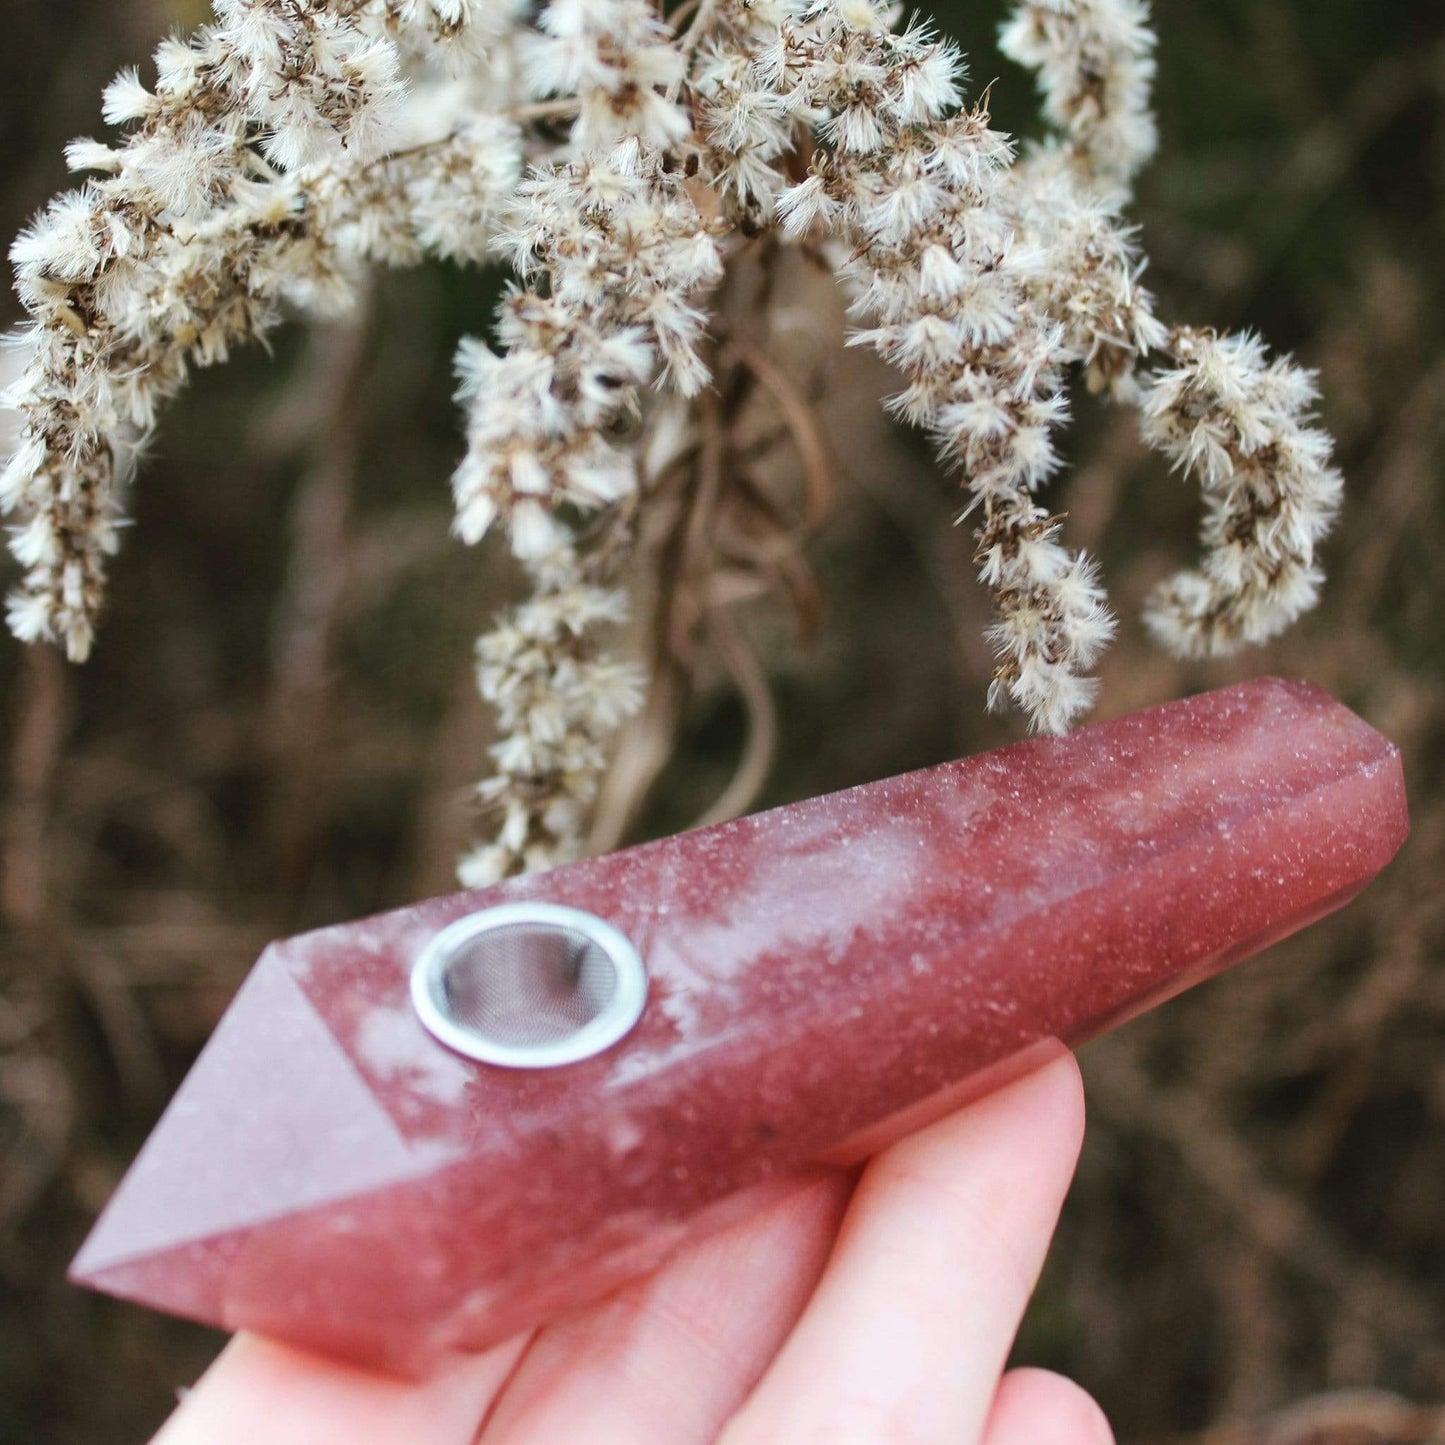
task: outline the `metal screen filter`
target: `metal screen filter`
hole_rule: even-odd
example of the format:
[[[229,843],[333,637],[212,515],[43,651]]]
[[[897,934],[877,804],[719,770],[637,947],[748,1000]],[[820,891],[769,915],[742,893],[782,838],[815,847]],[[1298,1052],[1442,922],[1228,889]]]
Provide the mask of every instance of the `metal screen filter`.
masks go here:
[[[617,993],[617,970],[607,953],[593,939],[572,930],[544,924],[519,923],[483,932],[451,959],[442,976],[443,999],[454,1021],[487,1039],[508,1047],[556,1043],[572,1035],[601,1014]]]
[[[515,1068],[550,1067],[586,1059],[612,1046],[635,1025],[645,1006],[648,984],[646,969],[631,941],[615,927],[590,913],[561,905],[539,902],[502,904],[461,917],[428,941],[412,968],[412,1005],[426,1029],[444,1045],[477,1061]]]

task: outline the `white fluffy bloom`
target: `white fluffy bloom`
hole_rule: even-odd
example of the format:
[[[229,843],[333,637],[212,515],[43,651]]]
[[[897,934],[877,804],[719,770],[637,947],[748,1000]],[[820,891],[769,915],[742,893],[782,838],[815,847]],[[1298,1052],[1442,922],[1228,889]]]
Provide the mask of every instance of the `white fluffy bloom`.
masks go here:
[[[1343,480],[1330,463],[1331,439],[1309,422],[1316,393],[1313,375],[1286,359],[1270,360],[1261,342],[1253,336],[1182,330],[1173,337],[1169,349],[1177,364],[1151,378],[1141,403],[1146,439],[1199,481],[1205,497],[1203,566],[1172,578],[1152,599],[1146,621],[1169,649],[1186,656],[1216,655],[1275,636],[1315,603],[1322,579],[1315,552],[1337,513]]]
[[[791,150],[796,138],[796,99],[766,83],[749,48],[735,34],[710,42],[703,50],[692,81],[700,136],[709,150],[708,174],[712,182],[743,214],[765,219],[784,183],[778,163]]]
[[[392,43],[357,23],[348,0],[323,0],[303,4],[293,0],[214,0],[216,26],[202,35],[193,78],[182,82],[203,87],[219,83],[240,101],[248,121],[265,129],[264,150],[276,164],[289,169],[330,158],[343,146],[358,158],[367,159],[383,151],[401,90],[398,55]]]
[[[541,96],[577,96],[580,110],[571,135],[576,149],[583,154],[631,136],[655,148],[680,142],[691,129],[686,113],[668,94],[683,78],[686,64],[648,0],[551,0],[540,16],[541,32],[527,48],[526,67],[534,91]]]
[[[322,166],[304,174],[329,237],[343,250],[392,266],[412,265],[429,255],[471,264],[489,260],[523,169],[521,131],[505,117],[474,110],[467,90],[452,84],[416,88],[405,104],[397,152],[371,163]]]
[[[1084,182],[1059,151],[1048,147],[1027,157],[1009,176],[1004,197],[1017,243],[1038,260],[1028,267],[1023,284],[1034,307],[1061,323],[1071,358],[1083,365],[1089,390],[1109,390],[1121,399],[1132,397],[1138,359],[1162,347],[1168,331],[1155,316],[1152,294],[1142,285],[1143,263],[1132,231],[1122,226],[1115,201]]]
[[[467,451],[453,478],[459,536],[476,543],[500,518],[514,553],[538,580],[538,597],[501,621],[479,644],[481,691],[497,709],[501,738],[492,751],[499,771],[482,789],[482,797],[506,810],[499,840],[464,859],[459,876],[472,885],[506,872],[550,866],[576,854],[605,762],[605,742],[641,702],[636,671],[597,652],[589,631],[620,617],[621,593],[584,585],[561,508],[584,514],[614,506],[635,492],[638,466],[630,448],[612,440],[614,423],[639,409],[641,389],[654,379],[682,397],[693,396],[709,376],[700,352],[705,317],[691,299],[721,277],[721,258],[709,226],[655,150],[638,137],[566,165],[537,170],[521,185],[509,240],[519,276],[546,289],[516,289],[501,303],[496,351],[477,340],[464,343],[458,355],[459,395],[467,410]]]
[[[1024,0],[1001,29],[1000,45],[1006,55],[1036,71],[1047,118],[1067,135],[1073,157],[1088,174],[1108,184],[1126,186],[1157,148],[1157,132],[1149,102],[1155,67],[1153,53],[1155,42],[1144,0]]]
[[[26,574],[10,615],[26,637],[60,641],[76,660],[88,654],[102,601],[106,561],[116,548],[122,483],[163,402],[181,387],[191,366],[222,362],[237,344],[264,335],[290,307],[325,316],[347,305],[360,259],[415,260],[425,251],[475,261],[487,252],[497,220],[521,170],[517,127],[453,102],[445,125],[422,138],[415,135],[419,111],[438,119],[437,88],[401,102],[396,50],[350,3],[300,5],[291,0],[220,0],[216,23],[189,40],[167,39],[157,50],[154,92],[125,70],[105,92],[105,117],[132,127],[113,147],[81,140],[67,151],[71,166],[98,174],[49,205],[11,247],[20,298],[28,313],[29,366],[11,400],[25,415],[20,440],[5,470],[4,508],[26,517],[11,545]],[[252,146],[258,131],[272,160],[293,164],[320,156],[323,162],[277,174]],[[409,148],[404,155],[370,158],[393,126]]]
[[[564,547],[550,554],[539,568],[538,591],[529,601],[503,615],[477,645],[478,681],[483,696],[496,710],[499,740],[491,750],[498,771],[478,788],[479,799],[503,814],[495,842],[472,851],[461,863],[458,875],[466,886],[482,887],[521,869],[533,871],[571,860],[580,849],[585,817],[595,797],[607,762],[606,744],[615,731],[641,704],[644,680],[636,667],[608,656],[596,643],[598,630],[621,623],[627,614],[624,593],[585,582],[574,553]]]
[[[1069,363],[1092,359],[1069,329],[1052,318],[1030,249],[1017,243],[1007,184],[1013,149],[981,110],[955,115],[962,61],[954,50],[918,27],[894,35],[881,12],[864,5],[819,4],[788,37],[786,70],[806,109],[822,118],[810,177],[779,198],[779,212],[796,232],[814,220],[842,236],[853,250],[845,272],[855,286],[857,312],[873,323],[852,341],[870,345],[908,377],[908,387],[892,404],[900,414],[934,434],[946,459],[961,467],[971,499],[980,576],[993,595],[999,619],[988,635],[999,660],[989,695],[991,706],[1010,699],[1042,730],[1061,731],[1090,703],[1094,688],[1087,674],[1114,630],[1092,563],[1063,548],[1058,523],[1033,497],[1059,464],[1051,433],[1068,415],[1062,382]]]
[[[459,356],[460,396],[468,410],[468,450],[454,477],[458,532],[466,541],[478,541],[497,517],[506,520],[516,555],[528,560],[546,553],[561,540],[551,514],[564,505],[591,512],[616,502],[635,488],[634,458],[608,436],[613,422],[640,405],[639,390],[660,371],[663,384],[689,397],[708,379],[699,348],[705,319],[690,298],[719,279],[722,262],[709,228],[676,179],[663,170],[657,155],[634,139],[583,161],[534,173],[520,189],[521,203],[510,238],[518,271],[526,278],[545,277],[547,295],[520,289],[505,298],[499,316],[500,354],[478,342],[467,342]]]

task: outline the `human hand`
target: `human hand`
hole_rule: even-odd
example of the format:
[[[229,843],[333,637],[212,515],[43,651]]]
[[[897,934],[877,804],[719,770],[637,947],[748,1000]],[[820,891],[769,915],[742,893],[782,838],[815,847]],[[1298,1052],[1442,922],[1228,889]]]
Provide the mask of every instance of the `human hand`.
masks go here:
[[[1048,1372],[1003,1367],[1043,1260],[1083,1137],[1083,1101],[1077,1066],[1067,1056],[876,1155],[855,1185],[841,1176],[806,1186],[749,1221],[694,1245],[659,1272],[600,1303],[473,1358],[421,1386],[389,1380],[250,1336],[236,1337],[152,1445],[709,1445],[1108,1445],[1113,1436],[1096,1404],[1076,1385]]]

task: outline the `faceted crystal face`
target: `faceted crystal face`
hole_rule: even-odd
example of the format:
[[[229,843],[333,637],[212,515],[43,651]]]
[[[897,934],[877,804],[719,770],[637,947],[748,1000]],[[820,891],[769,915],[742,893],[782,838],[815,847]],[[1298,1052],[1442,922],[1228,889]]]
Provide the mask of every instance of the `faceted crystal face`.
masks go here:
[[[268,948],[72,1267],[77,1281],[164,1309],[414,1375],[455,1351],[479,1349],[650,1268],[682,1241],[735,1217],[821,1167],[856,1159],[968,1097],[1229,965],[1347,901],[1393,856],[1408,829],[1398,756],[1387,741],[1319,690],[1264,680],[800,804],[477,892],[457,895],[289,940]],[[644,956],[652,980],[648,1004],[634,1032],[601,1056],[555,1070],[510,1070],[467,1061],[434,1041],[411,1010],[407,975],[421,947],[448,923],[483,906],[538,899],[586,910],[618,927]]]

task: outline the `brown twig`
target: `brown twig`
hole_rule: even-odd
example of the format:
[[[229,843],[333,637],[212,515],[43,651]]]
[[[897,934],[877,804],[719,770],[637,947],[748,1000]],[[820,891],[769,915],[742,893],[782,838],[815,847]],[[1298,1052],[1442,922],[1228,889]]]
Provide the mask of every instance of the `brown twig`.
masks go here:
[[[270,688],[261,719],[263,747],[272,760],[273,778],[270,843],[276,874],[290,887],[304,870],[323,822],[334,773],[331,659],[332,630],[347,577],[352,497],[363,444],[362,396],[367,350],[367,308],[363,298],[354,317],[316,330],[312,340],[312,407],[320,416],[306,470],[292,506],[292,541],[286,576],[274,613]]]
[[[53,783],[66,729],[68,713],[69,670],[58,652],[50,647],[27,648],[22,659],[16,728],[10,758],[11,795],[4,812],[4,833],[0,859],[4,879],[0,883],[0,909],[11,926],[35,926],[46,911],[46,837]]]
[[[696,828],[741,816],[753,806],[764,786],[777,751],[778,724],[776,707],[766,674],[726,608],[714,607],[706,613],[706,627],[744,704],[747,720],[742,753],[726,788],[692,824]]]

